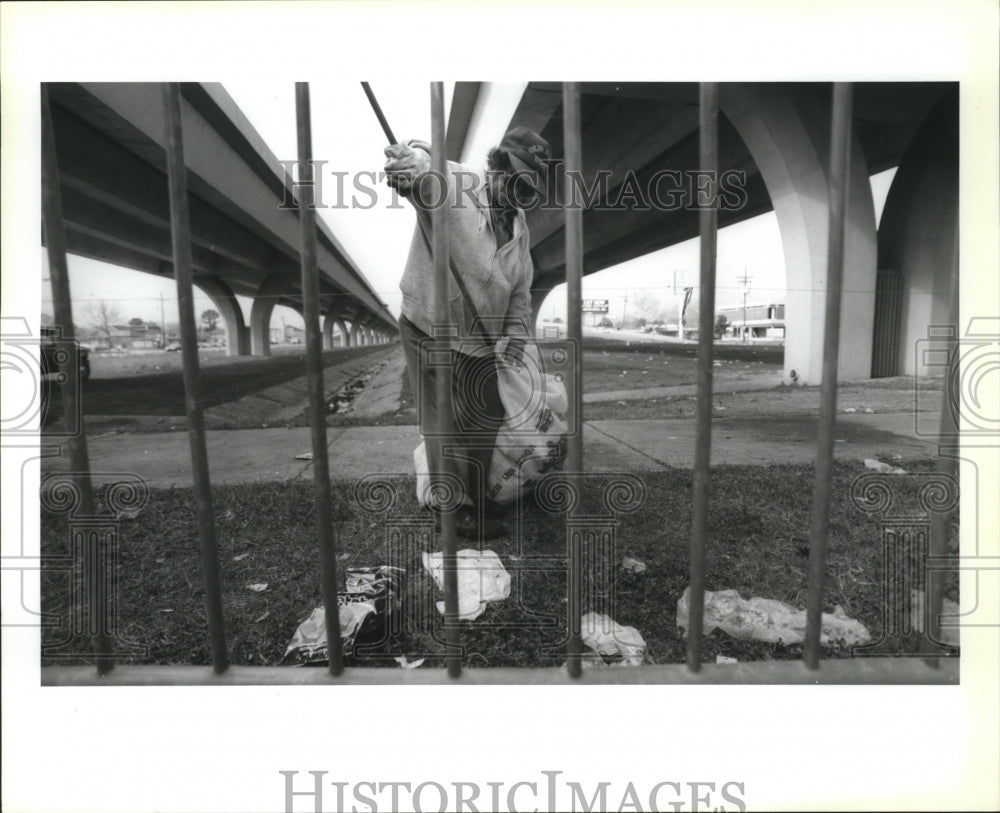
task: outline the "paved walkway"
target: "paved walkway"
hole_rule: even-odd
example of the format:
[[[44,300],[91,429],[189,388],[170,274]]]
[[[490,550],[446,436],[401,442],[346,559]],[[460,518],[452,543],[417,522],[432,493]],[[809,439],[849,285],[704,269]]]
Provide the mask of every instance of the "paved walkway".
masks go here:
[[[695,441],[695,420],[686,419],[589,421],[584,425],[584,469],[592,471],[648,471],[674,467],[693,468]],[[311,478],[311,462],[295,457],[311,451],[310,428],[207,431],[211,482],[221,484],[262,481],[289,481]],[[755,465],[813,462],[815,454],[816,417],[810,417],[717,418],[713,424],[712,464]],[[191,485],[190,451],[185,431],[99,436],[87,439],[93,472],[132,472],[143,478],[153,488]],[[333,478],[355,479],[371,473],[412,474],[412,452],[421,440],[416,426],[327,428],[330,469]],[[896,454],[907,460],[935,456],[936,445],[914,435],[913,413],[838,415],[835,449],[836,459],[861,461],[873,456],[890,462]],[[42,460],[42,472],[68,469],[66,454]]]
[[[218,484],[264,481],[289,481],[311,478],[311,461],[296,458],[312,451],[310,428],[223,429],[237,416],[267,417],[276,422],[284,415],[301,414],[308,397],[303,379],[210,410],[206,415],[211,482]],[[646,471],[694,466],[695,420],[691,418],[636,420],[597,420],[584,422],[584,466],[589,471]],[[156,488],[191,485],[191,462],[184,418],[143,418],[146,428],[161,428],[165,431],[134,434],[92,432],[87,440],[93,472],[132,472]],[[817,417],[802,414],[715,418],[713,424],[712,464],[765,465],[780,463],[811,463],[815,456]],[[416,426],[329,427],[327,432],[331,476],[353,480],[371,473],[412,474],[412,452],[421,440]],[[901,412],[838,414],[835,455],[840,460],[927,458],[936,455],[936,446],[915,433],[913,408]],[[384,364],[351,406],[355,414],[372,416],[397,411],[404,368],[402,349],[398,345],[353,359],[325,372],[329,391],[380,361]],[[650,389],[595,393],[583,397],[586,403],[695,395],[695,384]],[[731,376],[719,372],[716,392],[770,389],[780,383],[778,375]],[[68,469],[65,448],[62,456],[42,459],[42,472]]]

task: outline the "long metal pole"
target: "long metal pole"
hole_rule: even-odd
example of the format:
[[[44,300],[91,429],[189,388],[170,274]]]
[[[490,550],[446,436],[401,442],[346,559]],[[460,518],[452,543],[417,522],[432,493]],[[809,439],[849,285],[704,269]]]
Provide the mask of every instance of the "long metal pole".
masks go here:
[[[296,86],[296,103],[299,179],[298,209],[301,227],[301,276],[306,347],[305,357],[307,374],[316,514],[323,600],[328,644],[328,668],[332,675],[340,675],[344,668],[337,593],[336,540],[333,524],[326,427],[326,417],[322,357],[322,338],[320,329],[318,251],[311,137],[311,109],[308,83],[298,82]]]
[[[390,145],[398,143],[382,110],[368,82],[361,82],[362,87]]]
[[[54,131],[46,84],[41,85],[42,145],[42,211],[56,323],[61,329],[61,338],[71,341],[75,338],[66,252],[66,243]],[[68,438],[67,443],[74,486],[80,498],[78,513],[83,516],[94,516],[94,508],[87,443],[84,425],[78,361],[75,357],[68,367],[62,387],[63,413],[68,426],[74,418],[78,421],[79,431]],[[111,591],[91,589],[88,609],[91,627],[95,632],[92,643],[96,657],[98,674],[108,674],[113,668],[107,601]],[[96,586],[103,577],[101,569],[103,559],[96,547],[102,544],[96,534],[86,534],[88,550],[83,563],[85,584]]]
[[[174,82],[162,86],[167,129],[167,161],[173,260],[178,297],[188,435],[192,460],[195,504],[197,513],[206,604],[214,668],[221,675],[228,667],[216,539],[213,516],[205,431],[200,396],[198,350],[193,294],[190,221],[181,114],[180,86]]]
[[[577,363],[573,369],[570,381],[568,420],[573,429],[568,439],[566,468],[571,488],[580,488],[582,484],[583,459],[582,348],[582,278],[583,250],[582,205],[577,205],[570,192],[574,187],[570,178],[582,171],[582,139],[579,83],[563,82],[564,185],[568,198],[565,204],[565,247],[567,294],[567,333],[569,342],[577,348]],[[581,542],[577,535],[570,537],[570,545],[567,604],[569,637],[567,667],[571,677],[580,677],[582,669],[582,608],[583,568]]]
[[[825,307],[824,348],[816,460],[816,474],[811,531],[808,583],[806,636],[804,648],[804,660],[809,669],[819,669],[821,627],[833,462],[834,426],[835,422],[846,212],[849,189],[852,101],[853,89],[851,83],[836,83],[833,88],[831,137],[828,263]]]
[[[693,483],[693,515],[690,551],[688,652],[688,667],[693,673],[701,670],[701,658],[710,475],[713,383],[713,355],[717,239],[718,143],[718,84],[702,83],[700,87],[700,126],[699,130],[700,166],[710,177],[708,205],[702,205],[699,213],[700,253],[699,343],[697,363],[697,379],[696,444]]]
[[[442,538],[447,664],[449,676],[456,678],[461,675],[461,630],[459,624],[458,611],[456,515],[454,511],[441,511],[441,534]],[[435,324],[445,328],[450,327],[449,290],[449,250],[448,203],[432,209],[432,246],[435,269]],[[452,391],[452,366],[441,365],[434,368],[437,406],[439,451],[437,455],[439,471],[430,473],[432,477],[436,474],[444,480],[442,493],[447,493],[448,474],[454,468],[445,453],[445,446],[453,436]],[[431,104],[432,168],[440,180],[447,177],[446,144],[443,82],[432,82],[430,90]]]

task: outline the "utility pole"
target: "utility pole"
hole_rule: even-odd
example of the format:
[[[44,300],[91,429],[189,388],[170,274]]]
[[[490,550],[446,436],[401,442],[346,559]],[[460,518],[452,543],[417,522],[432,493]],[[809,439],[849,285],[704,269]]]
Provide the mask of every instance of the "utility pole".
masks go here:
[[[161,291],[160,296],[161,324],[161,348],[166,346],[167,341],[167,337],[165,328],[164,307],[163,295]]]
[[[624,296],[623,311],[622,329],[626,329],[626,320],[627,308],[628,296],[627,294]]]
[[[744,294],[743,313],[744,317],[743,328],[743,343],[747,342],[748,327],[747,322],[747,314],[748,286],[752,278],[746,274],[746,266],[744,270],[744,275],[738,278],[738,281],[742,283],[744,287]]]

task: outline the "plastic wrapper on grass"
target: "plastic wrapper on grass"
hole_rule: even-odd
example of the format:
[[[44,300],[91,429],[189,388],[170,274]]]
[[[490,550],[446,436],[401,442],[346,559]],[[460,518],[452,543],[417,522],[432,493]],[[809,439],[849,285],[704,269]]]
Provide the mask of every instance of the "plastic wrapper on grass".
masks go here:
[[[510,594],[511,578],[497,555],[491,550],[478,551],[471,549],[464,549],[457,552],[458,609],[460,620],[474,620],[485,611],[488,602],[506,599]],[[422,554],[423,566],[432,577],[439,590],[444,588],[443,553]],[[436,606],[441,615],[445,613],[444,601],[438,601]]]
[[[646,642],[636,628],[619,624],[605,614],[590,612],[583,615],[581,622],[581,632],[582,642],[600,656],[600,661],[594,659],[593,666],[602,664],[629,666],[640,666],[645,660]]]
[[[774,643],[782,642],[786,645],[802,643],[805,639],[806,623],[806,612],[776,600],[757,597],[744,600],[737,590],[704,591],[704,635],[710,635],[717,627],[736,639],[762,641]],[[839,642],[849,646],[865,644],[871,641],[870,633],[862,623],[847,616],[842,607],[837,605],[833,614],[822,613],[820,642],[824,645],[832,645]],[[690,587],[686,587],[677,604],[677,626],[688,636]]]
[[[340,632],[345,656],[354,657],[358,646],[375,646],[387,640],[393,616],[400,612],[402,587],[406,571],[401,568],[384,566],[376,568],[353,568],[347,570],[345,590],[338,593]],[[313,610],[309,617],[299,625],[286,649],[282,663],[297,665],[322,665],[328,662],[328,641],[324,607],[321,605]]]

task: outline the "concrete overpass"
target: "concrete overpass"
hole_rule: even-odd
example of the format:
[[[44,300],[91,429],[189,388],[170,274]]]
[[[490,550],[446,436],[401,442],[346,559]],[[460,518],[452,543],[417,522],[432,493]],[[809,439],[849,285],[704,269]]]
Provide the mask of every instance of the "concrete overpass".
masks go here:
[[[190,83],[182,85],[183,118],[190,198],[194,283],[211,298],[225,321],[230,354],[270,354],[269,322],[274,306],[281,303],[302,312],[299,257],[300,231],[297,209],[280,206],[291,199],[281,165],[220,84]],[[173,277],[165,155],[165,127],[160,85],[151,83],[54,83],[49,86],[69,252],[165,277]],[[319,221],[320,309],[326,346],[332,346],[336,327],[346,344],[389,342],[398,324],[330,230]],[[253,298],[250,325],[246,325],[236,294]]]
[[[839,378],[847,380],[926,371],[917,355],[916,342],[927,337],[928,325],[946,321],[950,276],[957,266],[958,158],[958,83],[856,83],[854,93],[854,127],[845,262]],[[719,211],[720,228],[775,210],[785,254],[787,334],[785,349],[785,381],[815,384],[820,382],[827,242],[830,85],[815,83],[725,83],[721,86],[719,136],[720,171],[745,172],[745,198],[738,207]],[[693,83],[582,83],[583,171],[588,180],[604,169],[611,173],[603,203],[616,202],[631,171],[641,187],[667,169],[689,174],[698,170],[698,86]],[[584,214],[584,274],[589,274],[698,235],[696,207],[628,206],[617,210],[595,203]],[[536,273],[534,287],[535,312],[552,288],[565,280],[563,212],[537,210],[528,215]],[[561,84],[532,81],[526,87],[508,126],[528,125],[546,137],[558,158],[563,144]],[[449,157],[458,161],[469,142],[483,139],[475,124],[484,118],[476,108],[489,95],[480,83],[456,83],[449,125]],[[899,167],[877,230],[868,178],[891,167]],[[556,190],[560,200],[566,199],[560,178]]]

